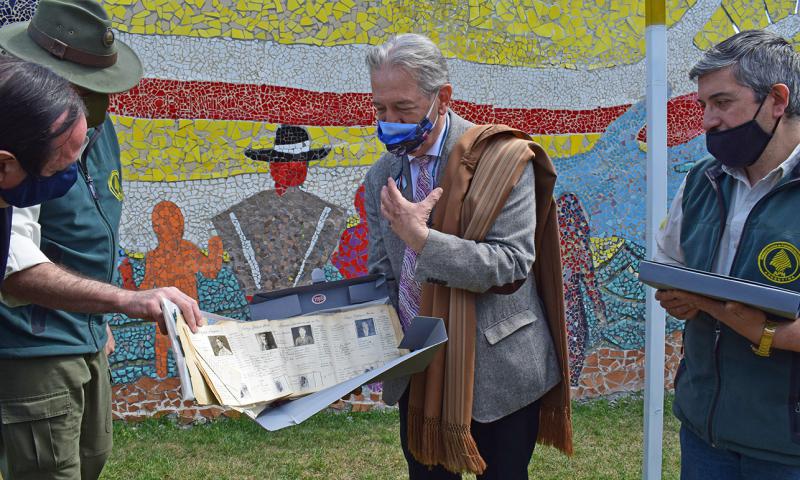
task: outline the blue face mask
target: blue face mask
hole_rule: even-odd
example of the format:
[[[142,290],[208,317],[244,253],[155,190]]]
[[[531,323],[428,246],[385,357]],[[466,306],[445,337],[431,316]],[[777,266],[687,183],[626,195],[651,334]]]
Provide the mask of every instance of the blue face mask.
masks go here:
[[[74,162],[71,166],[49,177],[39,177],[28,174],[22,182],[15,187],[8,189],[0,189],[0,196],[10,205],[22,208],[40,204],[46,201],[60,197],[66,194],[76,181],[77,177],[77,166]]]
[[[387,151],[398,156],[402,156],[414,151],[426,140],[438,120],[438,114],[433,124],[428,118],[435,104],[435,97],[434,101],[426,114],[420,122],[416,124],[385,122],[378,120],[377,135],[379,140],[386,145]]]

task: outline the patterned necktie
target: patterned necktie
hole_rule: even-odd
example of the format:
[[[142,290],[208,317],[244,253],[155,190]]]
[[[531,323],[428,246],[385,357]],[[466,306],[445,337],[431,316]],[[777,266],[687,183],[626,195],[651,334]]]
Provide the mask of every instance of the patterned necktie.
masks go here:
[[[414,279],[414,275],[417,253],[406,245],[404,253],[399,286],[399,316],[403,330],[407,329],[413,319],[418,313],[421,295],[421,284]],[[432,155],[425,155],[414,158],[419,167],[419,172],[414,190],[413,201],[417,203],[425,199],[432,190],[432,179],[427,165],[437,157]]]

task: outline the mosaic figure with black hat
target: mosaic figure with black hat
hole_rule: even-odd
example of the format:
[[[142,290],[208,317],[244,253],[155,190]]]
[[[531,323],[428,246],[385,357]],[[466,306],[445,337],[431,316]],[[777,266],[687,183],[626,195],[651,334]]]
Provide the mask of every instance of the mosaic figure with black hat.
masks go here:
[[[105,347],[109,333],[104,313],[119,312],[132,317],[161,321],[160,297],[167,297],[180,306],[192,329],[201,315],[195,301],[174,287],[135,292],[111,286],[115,271],[122,198],[120,151],[114,128],[106,113],[109,95],[134,88],[142,76],[142,65],[130,47],[116,40],[104,7],[90,0],[41,0],[31,21],[11,24],[0,29],[0,46],[7,54],[48,67],[69,82],[85,103],[90,127],[78,163],[77,181],[63,197],[24,209],[15,209],[12,226],[11,247],[0,309],[0,376],[3,380],[0,403],[3,419],[0,423],[0,473],[5,480],[24,478],[98,478],[112,447],[111,410],[111,383]]]
[[[269,171],[275,183],[275,189],[258,192],[214,216],[212,222],[231,258],[232,269],[246,295],[283,288],[287,288],[310,281],[311,272],[326,265],[346,224],[346,215],[342,208],[300,188],[307,176],[308,162],[325,158],[332,150],[327,146],[313,146],[306,127],[281,124],[276,130],[273,148],[249,148],[243,153],[252,160],[269,162]]]
[[[289,187],[302,185],[306,178],[308,169],[308,162],[324,158],[331,152],[329,147],[312,148],[308,132],[304,127],[289,125],[280,125],[276,131],[274,148],[268,149],[245,149],[245,155],[254,160],[270,162],[270,174],[274,181],[276,193],[280,196],[284,194]]]

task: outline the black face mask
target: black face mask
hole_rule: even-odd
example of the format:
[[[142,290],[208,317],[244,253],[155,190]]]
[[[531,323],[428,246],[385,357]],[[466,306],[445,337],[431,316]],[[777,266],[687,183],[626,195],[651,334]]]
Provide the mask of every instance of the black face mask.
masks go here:
[[[771,133],[765,132],[755,120],[766,98],[762,101],[753,119],[738,126],[722,131],[706,133],[706,142],[708,152],[724,165],[733,168],[742,168],[750,166],[756,162],[766,148],[775,132],[780,121],[779,117]]]

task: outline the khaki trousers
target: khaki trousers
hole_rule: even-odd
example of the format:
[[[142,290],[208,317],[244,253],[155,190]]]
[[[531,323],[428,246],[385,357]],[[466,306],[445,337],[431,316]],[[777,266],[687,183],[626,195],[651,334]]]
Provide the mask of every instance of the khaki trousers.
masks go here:
[[[112,447],[111,388],[109,365],[105,352],[82,355],[17,359],[0,359],[0,473],[4,480],[51,479],[63,480],[98,479]]]

